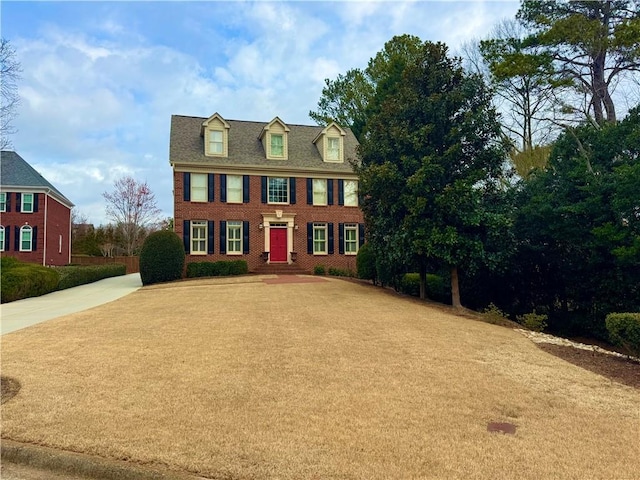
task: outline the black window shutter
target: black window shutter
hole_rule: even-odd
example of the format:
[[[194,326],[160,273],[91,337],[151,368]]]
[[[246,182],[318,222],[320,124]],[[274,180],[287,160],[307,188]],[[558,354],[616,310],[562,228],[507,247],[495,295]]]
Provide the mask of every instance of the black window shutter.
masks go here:
[[[7,191],[5,199],[6,200],[5,204],[6,212],[10,212],[11,210],[11,193]]]
[[[344,231],[345,233],[344,223],[339,223],[339,254],[343,254],[345,253],[344,242]]]
[[[307,223],[307,253],[309,254],[313,254],[313,224],[314,223],[311,222]]]
[[[214,221],[208,221],[207,224],[208,231],[207,234],[208,238],[208,242],[207,253],[210,254],[214,254]]]
[[[212,173],[208,174],[208,202],[213,202],[215,201],[214,188],[214,175],[215,174]]]
[[[190,252],[190,221],[184,219],[183,224],[183,240],[185,251],[188,255]]]
[[[20,227],[16,226],[14,230],[15,234],[14,239],[14,251],[18,252],[20,249]]]
[[[328,248],[328,253],[333,255],[334,251],[334,224],[332,223],[328,223],[328,241],[329,243]]]
[[[338,205],[344,205],[344,180],[340,179],[338,181]]]
[[[220,188],[220,201],[224,203],[225,202],[227,202],[227,178],[226,174],[220,174],[219,176]]]
[[[33,211],[34,213],[38,212],[38,200],[39,194],[35,193],[33,195]]]
[[[296,204],[296,179],[295,177],[291,177],[289,178],[290,188],[290,194],[289,203],[292,204]]]
[[[243,221],[243,251],[244,255],[249,253],[249,222],[247,221]]]
[[[358,234],[359,240],[359,247],[360,247],[364,244],[365,240],[365,226],[362,222],[358,225],[359,229],[359,236]]]
[[[4,247],[4,251],[9,251],[10,249],[10,236],[11,230],[10,226],[6,226],[5,229]]]
[[[20,212],[21,210],[21,193],[17,192],[16,195],[16,212]]]
[[[307,191],[307,204],[312,206],[313,202],[313,180],[312,178],[308,178],[306,179]]]
[[[261,203],[265,204],[266,202],[267,204],[267,177],[262,175],[261,180]]]
[[[327,195],[328,205],[333,205],[334,201],[333,183],[333,179],[328,179],[327,182]]]
[[[226,221],[220,221],[220,253],[222,254],[226,254]]]
[[[244,175],[243,178],[243,203],[249,203],[250,201],[250,176],[248,175]]]
[[[190,201],[190,173],[188,172],[184,172],[183,175],[183,200],[186,201]]]
[[[35,227],[32,227],[32,242],[31,249],[32,251],[36,251],[37,249],[37,230],[38,230],[37,226],[33,226]]]

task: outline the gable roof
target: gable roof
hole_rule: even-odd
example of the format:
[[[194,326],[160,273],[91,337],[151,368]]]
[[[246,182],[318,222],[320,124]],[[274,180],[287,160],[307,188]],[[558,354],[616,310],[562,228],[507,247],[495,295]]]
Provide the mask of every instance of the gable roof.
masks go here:
[[[68,207],[71,208],[75,205],[69,200],[55,187],[48,181],[17,153],[13,151],[0,151],[0,181],[2,190],[11,190],[11,187],[16,188],[29,189],[47,191]]]
[[[261,122],[226,120],[230,127],[228,131],[228,157],[210,157],[205,155],[204,139],[201,135],[202,124],[207,118],[172,115],[171,120],[170,147],[170,164],[212,166],[225,168],[242,167],[252,167],[267,170],[308,171],[353,173],[353,168],[350,162],[358,160],[356,150],[358,142],[349,128],[344,129],[344,163],[329,163],[323,161],[319,151],[313,141],[326,127],[285,124],[289,127],[288,138],[288,160],[273,160],[267,159],[260,137],[269,122]]]

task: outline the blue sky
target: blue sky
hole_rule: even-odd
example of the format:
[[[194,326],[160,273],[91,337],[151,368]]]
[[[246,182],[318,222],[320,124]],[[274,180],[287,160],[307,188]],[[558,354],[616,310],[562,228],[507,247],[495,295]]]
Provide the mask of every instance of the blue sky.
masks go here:
[[[511,1],[275,2],[18,2],[3,0],[1,6],[1,35],[12,43],[24,70],[18,87],[22,100],[15,123],[19,133],[12,136],[13,148],[69,198],[94,225],[107,224],[102,193],[112,190],[113,182],[125,174],[149,183],[165,216],[173,216],[172,177],[168,156],[170,116],[176,114],[206,117],[218,111],[224,118],[269,122],[275,115],[292,124],[313,124],[307,113],[315,109],[326,77],[332,79],[351,68],[364,67],[392,36],[408,33],[425,40],[445,42],[455,54],[463,42],[486,36],[499,19],[514,17],[519,3]]]

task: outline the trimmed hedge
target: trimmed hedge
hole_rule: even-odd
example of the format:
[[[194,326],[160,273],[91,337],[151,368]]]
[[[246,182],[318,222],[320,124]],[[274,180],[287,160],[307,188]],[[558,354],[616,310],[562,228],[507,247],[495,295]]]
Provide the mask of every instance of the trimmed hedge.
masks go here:
[[[450,303],[450,292],[448,287],[442,277],[434,274],[426,274],[426,294],[429,299],[442,303]],[[407,273],[402,277],[399,288],[401,292],[409,295],[419,297],[420,293],[420,279],[418,273]]]
[[[151,233],[145,240],[140,253],[140,273],[143,286],[163,282],[168,282],[181,279],[185,260],[185,253],[183,244],[181,239],[175,232],[163,230]]]
[[[106,265],[85,266],[73,265],[61,267],[53,267],[60,274],[60,280],[57,289],[62,290],[81,285],[92,283],[103,279],[118,276],[126,275],[126,265],[122,264],[110,264]]]
[[[5,303],[22,299],[39,296],[56,291],[59,281],[59,275],[57,271],[51,268],[40,265],[34,264],[23,263],[12,257],[3,257],[0,267],[2,268],[0,281],[2,285],[0,299],[1,303]]]
[[[328,275],[332,276],[345,277],[355,277],[355,273],[351,270],[349,269],[345,269],[334,267],[329,267],[328,270]]]
[[[367,242],[359,248],[356,258],[356,268],[358,277],[362,279],[376,281],[376,264],[373,251]]]
[[[612,343],[627,350],[632,355],[640,357],[640,313],[612,313],[606,316],[606,327],[609,333],[609,337]]]
[[[187,264],[186,273],[187,278],[209,277],[242,275],[248,273],[248,263],[244,260],[236,260],[232,261],[220,261],[212,262],[208,261],[198,262],[192,262]]]

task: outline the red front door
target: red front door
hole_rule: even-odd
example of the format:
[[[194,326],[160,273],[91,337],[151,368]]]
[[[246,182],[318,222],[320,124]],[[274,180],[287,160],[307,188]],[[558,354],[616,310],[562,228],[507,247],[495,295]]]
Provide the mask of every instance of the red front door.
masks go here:
[[[270,262],[287,262],[287,228],[270,228]]]

